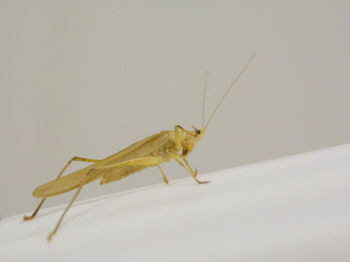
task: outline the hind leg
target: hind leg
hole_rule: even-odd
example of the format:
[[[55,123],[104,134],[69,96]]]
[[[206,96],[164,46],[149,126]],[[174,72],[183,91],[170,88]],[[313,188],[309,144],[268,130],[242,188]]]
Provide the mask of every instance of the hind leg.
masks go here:
[[[80,186],[76,192],[68,205],[65,209],[58,221],[53,231],[48,235],[47,240],[48,241],[50,241],[55,233],[56,233],[59,228],[60,225],[65,215],[77,197],[80,192],[82,188],[82,186]]]
[[[97,162],[101,160],[84,158],[75,156],[74,157],[70,159],[60,172],[58,175],[56,179],[60,177],[61,177],[64,172],[73,161],[93,162]],[[45,201],[46,199],[47,198],[43,198],[35,210],[30,217],[25,215],[23,216],[23,220],[26,221],[33,219],[36,215]]]

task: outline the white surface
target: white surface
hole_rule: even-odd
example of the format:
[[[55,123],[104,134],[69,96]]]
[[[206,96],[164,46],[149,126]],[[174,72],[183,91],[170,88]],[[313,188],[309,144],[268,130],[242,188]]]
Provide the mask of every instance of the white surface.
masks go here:
[[[213,173],[201,176],[200,179],[210,179],[211,183],[207,185],[196,185],[191,178],[175,181],[171,181],[169,185],[161,184],[128,192],[110,195],[97,199],[76,203],[67,215],[58,233],[50,244],[46,242],[46,237],[56,222],[64,207],[59,207],[42,210],[36,220],[25,223],[20,221],[23,214],[5,219],[0,222],[0,261],[176,261],[350,261],[350,211],[349,207],[350,191],[350,145],[337,147]]]

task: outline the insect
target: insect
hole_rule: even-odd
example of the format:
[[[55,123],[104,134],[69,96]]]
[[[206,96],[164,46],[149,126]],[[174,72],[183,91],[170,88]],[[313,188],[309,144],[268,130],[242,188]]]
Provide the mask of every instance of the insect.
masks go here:
[[[70,159],[55,179],[45,184],[38,186],[33,192],[34,198],[41,198],[41,201],[31,216],[24,216],[22,220],[27,221],[34,218],[45,201],[46,198],[61,194],[72,190],[76,190],[75,194],[63,212],[52,232],[48,235],[47,240],[50,241],[58,229],[65,215],[79,194],[83,186],[96,180],[100,180],[100,185],[116,181],[149,167],[157,166],[160,171],[164,182],[168,184],[168,180],[160,165],[163,162],[167,162],[173,159],[187,171],[198,184],[208,183],[210,181],[200,181],[197,177],[198,172],[197,169],[193,170],[188,162],[187,157],[202,137],[218,109],[227,95],[255,57],[254,53],[226,91],[210,116],[208,121],[205,125],[204,107],[205,109],[205,97],[208,77],[207,73],[203,95],[202,111],[203,115],[203,125],[201,129],[193,127],[193,131],[187,130],[176,124],[173,130],[163,131],[157,134],[148,137],[135,143],[123,150],[101,160],[85,158],[76,156]],[[61,176],[64,172],[73,161],[78,161],[91,162],[93,164],[64,176]]]

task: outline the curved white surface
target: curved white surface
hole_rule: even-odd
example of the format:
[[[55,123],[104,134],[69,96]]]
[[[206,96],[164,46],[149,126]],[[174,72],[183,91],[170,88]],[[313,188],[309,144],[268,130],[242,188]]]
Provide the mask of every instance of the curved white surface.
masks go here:
[[[350,261],[350,145],[337,147],[222,171],[199,176],[201,180],[208,179],[212,182],[206,185],[197,185],[191,178],[175,181],[170,181],[169,185],[161,184],[132,191],[119,193],[100,198],[76,203],[65,218],[59,231],[50,243],[46,243],[46,236],[51,231],[62,211],[63,207],[43,209],[35,220],[28,222],[20,221],[23,214],[3,219],[0,223],[0,261],[181,261]]]

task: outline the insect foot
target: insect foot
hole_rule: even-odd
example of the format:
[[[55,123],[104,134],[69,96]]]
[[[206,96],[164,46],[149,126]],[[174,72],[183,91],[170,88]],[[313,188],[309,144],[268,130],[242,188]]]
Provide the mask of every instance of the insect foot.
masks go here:
[[[51,232],[47,237],[47,242],[50,242],[54,234],[54,233]]]
[[[23,217],[23,221],[29,221],[33,219],[35,217],[33,216],[28,216],[24,215]]]
[[[209,180],[205,181],[201,181],[197,179],[198,170],[196,169],[195,168],[194,177],[195,179],[198,184],[207,184],[211,182]]]

